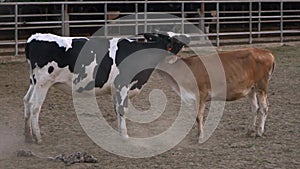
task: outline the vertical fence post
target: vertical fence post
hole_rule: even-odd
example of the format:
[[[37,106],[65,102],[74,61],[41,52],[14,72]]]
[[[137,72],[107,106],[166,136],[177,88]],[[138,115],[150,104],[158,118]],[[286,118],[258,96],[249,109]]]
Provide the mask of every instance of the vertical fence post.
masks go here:
[[[201,2],[201,6],[200,9],[197,10],[199,10],[198,13],[200,17],[200,23],[199,21],[200,29],[202,32],[200,32],[204,34],[205,32],[205,9],[204,2]]]
[[[108,17],[107,14],[108,16],[107,7],[107,3],[105,3],[104,6],[104,36],[107,37],[108,35],[108,28],[107,21],[108,23],[107,19],[108,21]]]
[[[260,31],[261,33],[261,2],[258,2],[258,38],[262,37],[261,36]]]
[[[184,2],[182,2],[181,7],[181,32],[183,35],[185,31],[184,28],[185,24],[184,26],[184,17],[185,19],[184,10],[185,10],[184,5],[185,5]]]
[[[147,30],[147,5],[148,1],[146,0],[144,4],[144,31],[146,34]]]
[[[15,36],[14,34],[15,38],[15,56],[18,56],[18,5],[16,2],[15,7],[15,14],[14,18],[15,26]]]
[[[64,36],[70,36],[70,34],[69,21],[68,23],[69,19],[68,8],[67,4],[62,3],[61,6],[61,23],[62,21],[61,25],[62,23],[61,27],[62,33],[60,33]]]
[[[217,33],[216,38],[216,44],[218,48],[220,45],[220,39],[219,34],[220,30],[219,19],[219,11],[220,13],[219,8],[219,2],[217,2],[216,5],[216,13],[217,11],[216,15],[217,19],[216,17],[216,35]]]
[[[280,4],[280,45],[283,45],[283,1],[281,1]]]
[[[252,2],[249,2],[249,44],[252,44],[252,39],[253,41],[252,36]]]
[[[64,29],[65,29],[64,32],[64,36],[70,36],[70,29],[69,24],[70,26],[69,20],[68,5],[69,4],[65,4],[64,9],[64,26],[65,24]]]
[[[139,29],[138,20],[139,17],[138,16],[138,4],[136,1],[135,6],[135,34],[138,35],[139,34],[139,30],[138,32]]]
[[[66,5],[62,4],[61,5],[61,34],[64,35],[65,33],[65,17],[64,6]]]

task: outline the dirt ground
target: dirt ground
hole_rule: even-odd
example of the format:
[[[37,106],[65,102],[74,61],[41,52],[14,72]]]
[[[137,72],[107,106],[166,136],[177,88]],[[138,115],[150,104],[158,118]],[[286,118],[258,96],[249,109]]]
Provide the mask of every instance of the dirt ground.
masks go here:
[[[269,91],[270,115],[267,120],[265,136],[261,138],[251,138],[246,136],[247,127],[253,117],[246,99],[227,103],[222,119],[218,127],[209,140],[202,144],[197,144],[197,131],[195,126],[182,142],[172,149],[162,154],[150,158],[134,159],[117,156],[104,150],[95,144],[85,133],[79,123],[74,110],[71,96],[67,95],[56,89],[52,88],[48,94],[40,115],[40,123],[43,141],[40,145],[24,143],[23,128],[23,103],[22,99],[26,92],[29,84],[28,67],[25,62],[20,62],[0,64],[0,106],[0,169],[19,168],[37,169],[44,168],[68,168],[72,169],[93,168],[219,168],[300,168],[300,71],[300,46],[284,46],[271,49],[276,57],[277,66],[271,81]],[[154,135],[161,132],[173,122],[181,99],[163,83],[163,80],[155,73],[141,95],[133,99],[133,103],[138,109],[145,110],[149,108],[148,93],[155,88],[164,90],[167,94],[168,98],[167,108],[159,120],[147,125],[141,125],[128,122],[129,136],[145,136]],[[30,150],[42,156],[52,156],[63,153],[68,154],[78,151],[86,151],[94,155],[100,161],[95,164],[77,164],[66,166],[60,162],[47,161],[30,157],[16,157],[16,151],[20,149]],[[117,122],[109,96],[104,96],[97,99],[107,121],[114,126]]]

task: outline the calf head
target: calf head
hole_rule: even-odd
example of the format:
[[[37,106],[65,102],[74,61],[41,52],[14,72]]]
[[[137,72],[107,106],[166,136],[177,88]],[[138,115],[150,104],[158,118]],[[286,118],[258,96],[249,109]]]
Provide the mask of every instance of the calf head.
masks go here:
[[[171,32],[161,32],[159,33],[147,33],[143,34],[145,38],[146,39],[151,42],[160,42],[164,44],[165,44],[165,50],[166,50],[174,54],[176,54],[181,50],[183,46],[188,44],[191,40],[189,36],[185,34],[179,34]]]

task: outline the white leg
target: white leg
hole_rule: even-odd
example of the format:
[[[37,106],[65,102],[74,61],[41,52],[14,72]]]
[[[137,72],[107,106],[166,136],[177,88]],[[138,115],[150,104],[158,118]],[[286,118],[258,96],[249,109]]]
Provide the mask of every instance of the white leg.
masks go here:
[[[42,88],[41,85],[37,84],[34,87],[33,91],[32,96],[29,101],[30,106],[31,105],[30,109],[31,115],[31,119],[32,133],[36,142],[39,143],[41,143],[41,137],[40,130],[38,122],[39,118],[39,114],[41,109],[41,107],[45,99],[49,87],[43,86]]]
[[[249,102],[251,106],[251,111],[254,117],[253,119],[253,123],[251,124],[250,122],[248,129],[248,133],[246,134],[251,135],[253,131],[254,132],[255,132],[256,126],[257,117],[258,113],[259,106],[258,105],[257,99],[257,95],[255,91],[251,91],[247,96]]]
[[[24,113],[25,127],[24,129],[25,141],[28,142],[32,141],[32,133],[31,122],[30,107],[31,105],[29,103],[29,99],[31,98],[33,90],[33,85],[31,84],[26,94],[23,99],[24,103]]]
[[[203,125],[203,119],[205,108],[205,101],[201,101],[205,99],[201,99],[200,101],[198,115],[197,114],[198,129],[199,143],[201,139],[204,138]]]
[[[122,115],[118,114],[118,126],[120,134],[123,138],[127,138],[129,137],[127,133],[126,120],[125,115]]]
[[[262,136],[264,132],[265,123],[268,113],[268,109],[267,96],[266,92],[261,92],[258,97],[259,105],[259,110],[261,114],[261,120],[260,125],[258,131],[258,136]]]
[[[126,123],[126,120],[125,115],[127,111],[128,107],[128,95],[129,87],[124,86],[120,89],[113,90],[117,92],[114,93],[115,108],[118,120],[118,126],[120,134],[123,138],[128,138]]]

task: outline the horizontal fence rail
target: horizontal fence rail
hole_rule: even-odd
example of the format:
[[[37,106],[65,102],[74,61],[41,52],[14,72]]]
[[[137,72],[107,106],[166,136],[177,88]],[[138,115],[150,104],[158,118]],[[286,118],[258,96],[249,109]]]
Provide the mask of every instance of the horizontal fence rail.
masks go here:
[[[194,44],[197,45],[196,38],[205,38],[210,40],[215,46],[234,44],[246,44],[276,42],[282,43],[290,41],[300,41],[300,0],[229,0],[225,1],[207,0],[201,1],[105,1],[89,1],[85,2],[79,1],[69,2],[4,2],[0,3],[0,55],[10,54],[10,49],[14,49],[12,55],[16,56],[23,52],[23,47],[27,39],[30,35],[38,32],[43,33],[52,33],[64,36],[90,36],[99,29],[102,28],[104,37],[124,36],[132,36],[142,32],[149,32],[157,29],[157,25],[171,27],[176,32],[189,34],[194,40]],[[186,28],[188,24],[193,24],[206,34],[201,34],[194,32],[189,32]],[[147,17],[166,14],[177,16],[168,18],[160,17]],[[131,31],[123,31],[129,27]],[[129,14],[134,17],[126,18]]]

